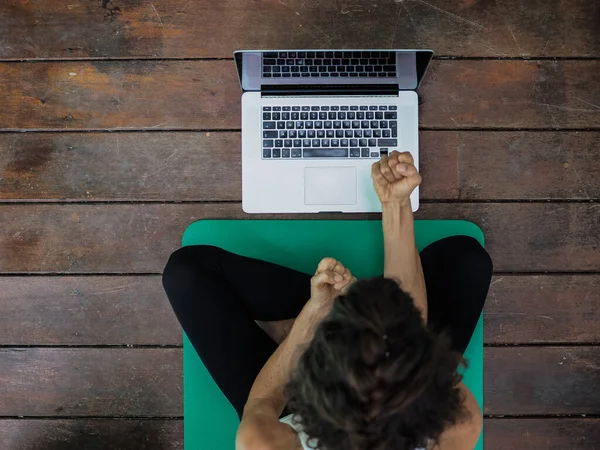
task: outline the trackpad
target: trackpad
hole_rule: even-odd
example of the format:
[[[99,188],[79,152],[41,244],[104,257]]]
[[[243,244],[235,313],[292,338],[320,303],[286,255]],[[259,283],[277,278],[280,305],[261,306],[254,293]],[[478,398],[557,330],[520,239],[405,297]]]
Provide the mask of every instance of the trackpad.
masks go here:
[[[352,205],[356,204],[357,198],[357,176],[355,167],[341,167],[337,168],[325,167],[306,167],[304,183],[305,189],[305,205]]]

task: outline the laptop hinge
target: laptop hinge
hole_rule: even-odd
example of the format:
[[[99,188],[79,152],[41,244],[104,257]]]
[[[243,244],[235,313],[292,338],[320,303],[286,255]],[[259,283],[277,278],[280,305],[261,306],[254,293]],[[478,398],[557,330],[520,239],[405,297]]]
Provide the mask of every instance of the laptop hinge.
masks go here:
[[[261,97],[278,96],[322,96],[371,96],[376,95],[397,96],[399,92],[398,85],[385,85],[297,85],[293,86],[271,85],[263,85],[261,88]]]

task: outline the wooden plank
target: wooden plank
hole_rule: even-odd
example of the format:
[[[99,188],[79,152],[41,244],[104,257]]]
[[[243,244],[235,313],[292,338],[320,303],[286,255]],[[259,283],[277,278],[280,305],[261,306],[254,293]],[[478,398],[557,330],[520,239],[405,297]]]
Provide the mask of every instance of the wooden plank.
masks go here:
[[[80,419],[74,420],[50,419],[46,420],[14,419],[0,419],[0,444],[3,449],[12,450],[28,449],[33,446],[42,444],[45,450],[90,450],[94,449],[119,450],[133,448],[141,450],[183,450],[183,424],[181,420],[159,420]],[[525,442],[529,450],[596,450],[600,435],[600,424],[598,419],[549,418],[537,419],[524,418],[514,419],[505,419],[485,418],[484,422],[486,450],[504,450],[508,448],[520,448]]]
[[[232,61],[89,61],[84,62],[6,63],[0,65],[0,128],[5,130],[34,129],[239,129],[240,89]],[[434,62],[421,90],[420,122],[422,127],[467,128],[578,128],[596,127],[600,120],[600,84],[596,83],[595,75],[600,68],[600,60],[572,61],[455,60]]]
[[[0,293],[0,303],[4,305],[0,319],[0,342],[9,345],[181,345],[180,328],[167,301],[158,276],[79,276],[75,277],[6,277],[3,281],[3,289]],[[600,313],[596,300],[600,291],[600,275],[533,275],[529,276],[501,275],[493,279],[485,311],[485,343],[490,344],[555,343],[600,342],[600,334],[596,319]]]
[[[3,289],[0,293],[0,304],[4,305],[0,319],[0,342],[9,345],[181,345],[180,328],[167,301],[158,276],[103,276],[43,277],[7,277],[3,279]],[[600,308],[596,302],[600,288],[600,275],[534,275],[528,276],[500,275],[493,279],[485,311],[485,343],[490,344],[555,343],[600,342],[600,329],[596,326]]]
[[[180,328],[170,308],[158,276],[103,276],[43,277],[6,277],[3,281],[3,289],[0,293],[0,304],[4,305],[0,319],[0,342],[7,345],[181,345]],[[503,344],[600,342],[600,331],[596,325],[600,310],[596,301],[600,290],[600,275],[532,275],[528,276],[502,275],[493,279],[485,311],[485,343],[490,344]]]
[[[169,417],[182,415],[182,384],[181,349],[151,349],[43,348],[15,349],[5,348],[0,350],[0,384],[6,388],[0,400],[0,416],[70,416]]]
[[[460,134],[460,199],[570,199],[587,200],[600,198],[600,132],[493,132],[489,133],[465,132]]]
[[[53,419],[46,420],[16,419],[0,419],[0,447],[6,450],[26,450],[33,449],[56,450],[121,450],[125,449],[148,450],[183,450],[183,421],[179,420],[95,419],[79,419],[75,420]]]
[[[564,418],[554,418],[532,419],[528,418],[508,419],[498,419],[486,418],[484,422],[484,441],[486,450],[505,450],[509,448],[526,448],[530,450],[596,450],[600,441],[600,419]]]
[[[493,344],[534,343],[576,343],[580,342],[591,343],[600,342],[600,328],[597,321],[600,316],[600,275],[566,275],[520,276],[502,275],[494,278],[488,297],[485,312],[485,342]]]
[[[0,273],[53,272],[58,273],[160,273],[170,253],[179,247],[182,232],[193,221],[209,218],[259,219],[264,218],[297,219],[342,217],[334,214],[325,216],[305,215],[245,215],[238,204],[162,204],[25,205],[0,205]],[[540,271],[599,271],[600,265],[599,241],[600,217],[597,204],[502,204],[468,203],[464,204],[423,204],[417,215],[418,219],[456,219],[469,220],[480,225],[486,235],[486,244],[492,256],[497,271],[535,272]],[[377,215],[349,215],[343,219],[373,217]]]
[[[76,277],[8,277],[3,279],[0,300],[2,311],[0,318],[0,341],[4,346],[18,345],[180,345],[182,341],[181,330],[163,290],[160,276],[133,277],[129,276],[82,276]]]
[[[599,414],[600,392],[597,388],[599,379],[600,357],[600,347],[485,347],[485,374],[484,381],[485,403],[485,414],[492,415],[562,415]]]
[[[207,133],[184,133],[163,132],[159,133],[40,133],[0,134],[0,200],[34,200],[120,201],[149,200],[174,201],[241,200],[241,178],[240,133],[219,132]],[[421,132],[421,172],[426,180],[421,191],[422,198],[456,198],[458,194],[457,162],[458,148],[458,136],[456,132]]]
[[[40,0],[21,1],[11,0],[0,5],[0,21],[4,28],[0,43],[0,58],[145,57],[230,57],[233,50],[243,48],[433,48],[441,55],[477,56],[597,56],[596,37],[596,19],[600,13],[598,3],[585,0],[536,0],[524,6],[517,0],[497,2],[455,2],[451,0],[409,0],[399,3],[389,0],[366,4],[339,4],[335,2],[304,2],[296,0],[247,3],[243,0],[191,2],[180,0],[154,4],[130,0],[118,0],[92,4],[75,0],[67,6],[57,0],[46,1]]]
[[[36,200],[121,201],[148,200],[176,201],[241,200],[241,166],[239,133],[164,133],[42,133],[10,134],[0,135],[0,198],[11,200]]]
[[[240,134],[227,132],[191,133],[160,132],[156,133],[0,133],[0,199],[12,201],[34,200],[39,201],[69,200],[84,201],[196,201],[241,200]],[[600,199],[600,185],[596,180],[600,178],[600,132],[488,132],[420,131],[420,167],[424,179],[421,189],[421,198],[426,200],[453,199],[485,200]],[[570,182],[563,182],[565,175]]]
[[[7,391],[0,399],[0,415],[18,416],[70,416],[168,417],[181,415],[181,349],[141,349],[53,348],[5,349],[0,349],[0,380]],[[485,413],[489,415],[522,415],[597,414],[600,395],[597,388],[600,347],[497,347],[485,349]]]

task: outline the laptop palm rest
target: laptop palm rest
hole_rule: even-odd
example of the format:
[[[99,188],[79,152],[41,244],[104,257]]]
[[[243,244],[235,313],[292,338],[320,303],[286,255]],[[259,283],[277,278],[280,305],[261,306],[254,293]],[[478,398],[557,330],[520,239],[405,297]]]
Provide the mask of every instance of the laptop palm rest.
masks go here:
[[[306,167],[304,173],[304,181],[305,205],[355,205],[357,201],[357,176],[355,167]]]

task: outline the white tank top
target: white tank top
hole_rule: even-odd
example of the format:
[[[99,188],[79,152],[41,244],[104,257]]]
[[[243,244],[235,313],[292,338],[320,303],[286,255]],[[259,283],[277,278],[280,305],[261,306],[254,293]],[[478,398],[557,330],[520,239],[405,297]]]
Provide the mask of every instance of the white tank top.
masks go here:
[[[293,415],[291,414],[280,419],[280,422],[287,424],[294,429],[298,435],[304,450],[313,450],[312,448],[308,447],[307,443],[308,437],[301,429],[300,425],[295,425],[292,421]],[[427,450],[422,448],[418,448],[414,450]]]

